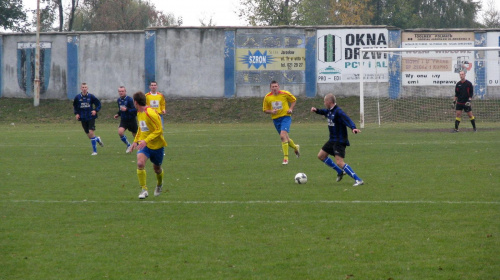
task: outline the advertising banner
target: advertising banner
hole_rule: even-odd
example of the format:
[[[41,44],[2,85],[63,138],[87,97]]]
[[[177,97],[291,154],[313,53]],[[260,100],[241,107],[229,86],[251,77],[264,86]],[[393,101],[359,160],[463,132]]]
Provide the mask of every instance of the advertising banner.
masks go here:
[[[402,52],[402,86],[423,85],[455,85],[459,79],[459,72],[464,70],[469,80],[474,80],[475,73],[474,64],[474,51],[452,51],[445,50],[441,51],[426,51]],[[474,47],[474,32],[402,32],[402,48],[441,48]]]
[[[388,67],[387,54],[383,53],[365,52],[362,58],[360,55],[360,49],[371,48],[387,48],[388,40],[388,29],[336,29],[332,30],[317,30],[317,44],[318,52],[317,71],[318,83],[335,83],[360,82],[359,72],[359,68],[363,66],[364,80],[368,82],[387,82],[388,78]]]
[[[270,81],[275,80],[283,84],[290,84],[305,83],[305,71],[306,67],[305,60],[306,55],[305,46],[305,35],[301,34],[240,34],[236,36],[236,48],[235,52],[236,58],[235,67],[237,84],[269,84]]]
[[[485,84],[488,86],[500,86],[500,51],[487,51],[486,54],[486,58],[488,62],[486,70],[487,83]],[[500,32],[487,32],[487,47],[500,47]]]

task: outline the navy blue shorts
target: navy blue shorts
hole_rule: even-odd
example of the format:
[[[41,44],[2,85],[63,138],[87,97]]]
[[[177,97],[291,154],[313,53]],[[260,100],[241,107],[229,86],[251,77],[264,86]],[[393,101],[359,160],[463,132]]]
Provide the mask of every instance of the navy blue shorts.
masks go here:
[[[331,155],[336,156],[340,156],[341,158],[345,158],[345,154],[346,146],[345,144],[336,142],[328,141],[328,143],[327,141],[321,149]]]
[[[147,146],[145,147],[137,152],[137,153],[141,153],[145,155],[146,155],[146,157],[150,159],[150,160],[154,165],[161,166],[164,156],[164,147],[155,150],[151,149],[150,150]]]
[[[129,120],[125,120],[121,119],[119,126],[129,130],[131,133],[136,134],[138,130],[138,128],[137,121],[134,119]]]
[[[81,121],[81,124],[86,134],[88,134],[90,130],[96,131],[95,130],[95,119],[90,119],[92,120],[85,121]]]

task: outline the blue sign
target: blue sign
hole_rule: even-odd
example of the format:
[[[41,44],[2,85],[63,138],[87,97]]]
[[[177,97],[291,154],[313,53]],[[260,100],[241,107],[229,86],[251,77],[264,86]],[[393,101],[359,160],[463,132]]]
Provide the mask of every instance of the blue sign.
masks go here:
[[[272,55],[268,55],[266,50],[263,54],[258,50],[256,50],[252,55],[252,51],[248,51],[248,55],[243,55],[245,56],[240,57],[240,62],[244,64],[248,65],[248,70],[252,65],[257,69],[259,69],[261,65],[262,66],[267,69],[267,64],[271,64],[275,61]]]

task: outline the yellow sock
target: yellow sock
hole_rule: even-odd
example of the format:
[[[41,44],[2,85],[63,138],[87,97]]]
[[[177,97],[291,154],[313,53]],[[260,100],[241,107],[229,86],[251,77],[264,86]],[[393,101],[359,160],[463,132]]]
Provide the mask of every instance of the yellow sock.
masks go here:
[[[289,138],[289,142],[288,143],[289,147],[290,147],[295,150],[296,150],[296,146],[293,140]]]
[[[287,142],[282,142],[282,146],[284,157],[284,159],[288,159],[288,151],[289,143]]]
[[[144,168],[143,170],[137,169],[137,174],[140,186],[143,188],[141,189],[147,190],[146,181],[147,176],[146,175],[146,171]]]
[[[164,173],[162,168],[162,172],[160,174],[156,174],[157,182],[157,186],[158,186],[162,185],[163,181],[163,177]]]

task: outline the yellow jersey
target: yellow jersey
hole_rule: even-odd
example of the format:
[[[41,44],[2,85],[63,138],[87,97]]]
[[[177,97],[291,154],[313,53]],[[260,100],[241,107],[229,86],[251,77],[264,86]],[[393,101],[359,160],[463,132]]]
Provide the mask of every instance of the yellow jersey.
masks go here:
[[[159,92],[156,92],[156,94],[151,94],[153,93],[149,92],[145,94],[146,98],[146,105],[154,109],[158,114],[162,114],[164,113],[162,112],[166,110],[166,103],[165,98],[163,94]]]
[[[284,116],[288,116],[292,115],[288,113],[289,108],[289,103],[296,102],[296,98],[289,92],[284,90],[280,90],[278,95],[274,95],[271,91],[266,95],[263,102],[263,111],[278,109],[277,113],[271,115],[272,119],[280,118]]]
[[[138,142],[145,139],[148,148],[155,150],[167,146],[167,144],[163,136],[163,131],[160,117],[153,108],[146,107],[145,112],[137,112],[137,120],[139,129],[138,130],[135,137],[134,142]]]

